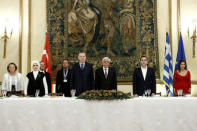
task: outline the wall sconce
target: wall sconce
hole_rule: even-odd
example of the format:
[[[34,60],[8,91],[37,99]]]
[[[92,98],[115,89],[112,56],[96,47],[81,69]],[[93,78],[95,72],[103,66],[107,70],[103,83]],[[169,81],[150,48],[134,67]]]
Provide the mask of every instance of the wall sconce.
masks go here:
[[[192,48],[193,54],[193,58],[195,58],[195,45],[197,36],[196,32],[197,33],[196,31],[197,19],[193,19],[191,23],[192,26],[193,24],[192,28],[193,26],[192,31],[193,31],[191,38],[190,36],[190,31],[188,26],[187,34],[188,32],[188,37],[189,37],[192,39],[193,43],[193,50]]]
[[[5,26],[4,35],[0,38],[4,40],[4,49],[3,58],[6,58],[6,52],[7,44],[7,40],[11,38],[12,37],[13,29],[13,27],[10,33],[10,36],[7,35],[6,27]]]
[[[197,36],[196,33],[196,26],[195,29],[193,31],[193,36],[192,34],[191,38],[193,41],[193,59],[195,56],[195,45]]]
[[[193,30],[193,33],[191,37],[190,37],[189,32],[189,26],[188,29],[188,37],[189,37],[192,39],[193,43],[193,58],[195,58],[195,45],[197,36],[196,33],[197,33],[196,30],[196,26]]]

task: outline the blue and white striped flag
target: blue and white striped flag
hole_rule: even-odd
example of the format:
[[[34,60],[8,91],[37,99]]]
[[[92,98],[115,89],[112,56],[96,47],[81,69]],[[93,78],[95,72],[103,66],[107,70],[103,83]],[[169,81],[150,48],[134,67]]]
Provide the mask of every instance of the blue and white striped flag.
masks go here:
[[[167,96],[173,96],[173,68],[172,63],[171,50],[169,36],[167,32],[166,34],[166,38],[165,53],[164,67],[163,78],[163,83],[164,81]]]

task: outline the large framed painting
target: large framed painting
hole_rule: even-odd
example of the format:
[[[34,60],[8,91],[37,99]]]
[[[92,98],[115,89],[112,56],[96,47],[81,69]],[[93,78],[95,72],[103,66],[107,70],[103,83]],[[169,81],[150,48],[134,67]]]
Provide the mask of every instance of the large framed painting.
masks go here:
[[[157,18],[156,20],[157,12],[157,4],[156,0],[47,0],[47,17],[50,48],[52,67],[52,72],[55,79],[56,73],[62,66],[61,62],[65,58],[69,59],[71,67],[73,63],[77,62],[77,57],[79,52],[85,52],[87,56],[87,61],[93,64],[93,68],[95,69],[101,66],[101,61],[103,57],[108,56],[112,61],[111,65],[116,68],[118,82],[127,82],[132,81],[132,76],[134,69],[140,65],[140,56],[144,55],[147,56],[149,62],[149,66],[156,68],[156,76],[159,77],[159,70],[157,30]]]

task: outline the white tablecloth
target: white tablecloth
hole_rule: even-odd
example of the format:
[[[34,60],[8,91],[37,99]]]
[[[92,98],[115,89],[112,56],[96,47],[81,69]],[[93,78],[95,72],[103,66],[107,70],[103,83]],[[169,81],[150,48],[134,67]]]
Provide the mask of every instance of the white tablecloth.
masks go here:
[[[59,98],[12,98],[0,99],[0,131],[68,131],[197,131],[197,98],[192,97],[182,98],[137,98],[126,100],[100,101],[89,101],[70,98]]]

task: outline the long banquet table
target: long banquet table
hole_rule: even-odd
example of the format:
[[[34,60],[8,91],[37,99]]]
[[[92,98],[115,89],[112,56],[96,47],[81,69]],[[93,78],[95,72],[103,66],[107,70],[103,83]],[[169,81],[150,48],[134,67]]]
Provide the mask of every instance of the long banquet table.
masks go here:
[[[55,97],[57,98],[8,98],[0,99],[0,131],[69,131],[197,131],[197,97],[175,97],[167,98],[163,97],[141,98],[136,98],[125,100],[99,101],[90,101],[71,98]]]

